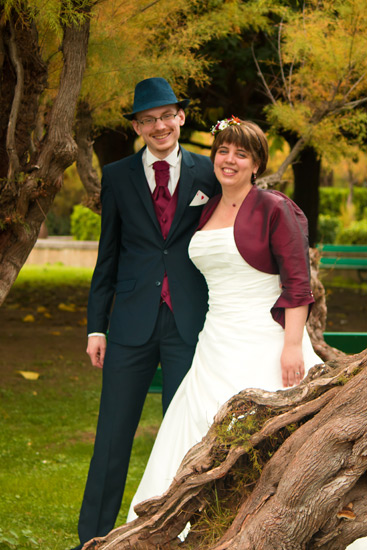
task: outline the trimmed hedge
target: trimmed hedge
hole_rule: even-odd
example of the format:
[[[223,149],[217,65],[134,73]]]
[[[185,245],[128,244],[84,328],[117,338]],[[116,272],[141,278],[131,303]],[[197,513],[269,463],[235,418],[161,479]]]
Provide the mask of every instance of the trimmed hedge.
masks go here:
[[[336,244],[346,244],[367,245],[367,219],[356,221],[351,223],[351,225],[345,228],[341,229],[336,238]]]
[[[350,191],[346,188],[322,187],[319,190],[320,203],[319,201],[319,210],[320,214],[332,216],[336,216],[340,215],[342,206],[345,205]],[[354,187],[353,192],[353,203],[356,208],[356,213],[357,219],[362,219],[364,210],[367,206],[367,187]]]
[[[100,216],[84,206],[80,205],[75,205],[71,217],[71,233],[76,240],[99,240],[101,228],[101,220]]]
[[[326,214],[320,214],[318,218],[317,239],[317,243],[329,244],[333,244],[335,241],[337,235],[342,228],[342,224],[340,218]]]

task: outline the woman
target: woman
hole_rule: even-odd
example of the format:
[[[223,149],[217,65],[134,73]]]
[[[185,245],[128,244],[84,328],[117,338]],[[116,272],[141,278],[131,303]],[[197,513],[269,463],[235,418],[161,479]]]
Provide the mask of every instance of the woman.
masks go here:
[[[200,334],[192,366],[176,393],[164,418],[143,477],[130,509],[128,521],[134,519],[133,505],[145,499],[162,494],[169,486],[186,452],[206,434],[218,409],[232,396],[246,388],[260,388],[273,391],[299,383],[309,368],[321,361],[313,351],[305,326],[307,315],[314,300],[310,289],[308,252],[307,223],[302,211],[289,199],[279,192],[259,190],[254,184],[256,177],[265,171],[268,157],[268,145],[264,134],[257,125],[233,117],[218,123],[212,130],[215,139],[211,155],[216,176],[222,187],[222,195],[212,198],[203,212],[199,228],[191,240],[189,251],[191,259],[205,276],[209,290],[209,308],[203,329]]]

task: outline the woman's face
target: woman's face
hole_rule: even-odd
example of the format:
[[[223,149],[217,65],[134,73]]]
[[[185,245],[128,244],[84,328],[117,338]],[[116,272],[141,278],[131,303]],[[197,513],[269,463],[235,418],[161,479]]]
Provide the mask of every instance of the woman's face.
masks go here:
[[[252,174],[257,172],[258,167],[254,162],[251,154],[241,147],[234,144],[229,144],[223,143],[218,149],[214,161],[214,171],[216,176],[223,188],[232,187],[241,188],[251,184],[251,178]]]

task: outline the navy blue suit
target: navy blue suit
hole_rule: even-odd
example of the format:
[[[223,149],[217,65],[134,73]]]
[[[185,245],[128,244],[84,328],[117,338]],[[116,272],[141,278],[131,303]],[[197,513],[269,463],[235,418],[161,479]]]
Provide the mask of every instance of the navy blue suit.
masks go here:
[[[181,148],[182,158],[177,207],[167,239],[163,239],[160,227],[154,210],[151,193],[146,179],[142,162],[142,150],[136,154],[106,166],[103,171],[101,199],[102,203],[102,228],[97,262],[92,281],[88,307],[88,333],[109,331],[107,348],[103,370],[103,383],[96,439],[79,521],[79,535],[82,543],[96,536],[103,536],[113,528],[121,503],[133,439],[147,392],[159,362],[162,366],[163,382],[163,410],[165,411],[177,388],[190,366],[198,335],[203,325],[207,307],[207,288],[204,278],[188,258],[188,244],[198,224],[202,207],[189,205],[199,190],[209,197],[219,192],[219,185],[214,175],[212,163],[208,157],[188,152]],[[174,315],[165,304],[161,304],[162,280],[167,272]]]

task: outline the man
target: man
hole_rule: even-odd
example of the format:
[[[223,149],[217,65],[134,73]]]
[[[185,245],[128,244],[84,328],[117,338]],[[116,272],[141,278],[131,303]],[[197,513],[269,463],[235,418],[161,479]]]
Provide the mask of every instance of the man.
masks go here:
[[[198,334],[202,327],[207,307],[207,290],[205,280],[188,258],[188,244],[196,227],[205,201],[220,190],[209,158],[188,152],[179,146],[180,127],[185,123],[185,108],[190,100],[178,101],[168,82],[161,78],[150,78],[136,85],[133,112],[125,115],[132,123],[136,133],[144,139],[146,146],[136,154],[104,167],[102,182],[102,227],[97,262],[92,281],[88,305],[88,353],[94,366],[103,367],[103,383],[96,439],[81,510],[78,529],[81,545],[95,536],[104,536],[113,528],[121,504],[133,439],[150,384],[159,363],[162,369],[163,381],[162,405],[164,413],[178,386],[190,367]],[[105,336],[108,329],[108,346]]]

